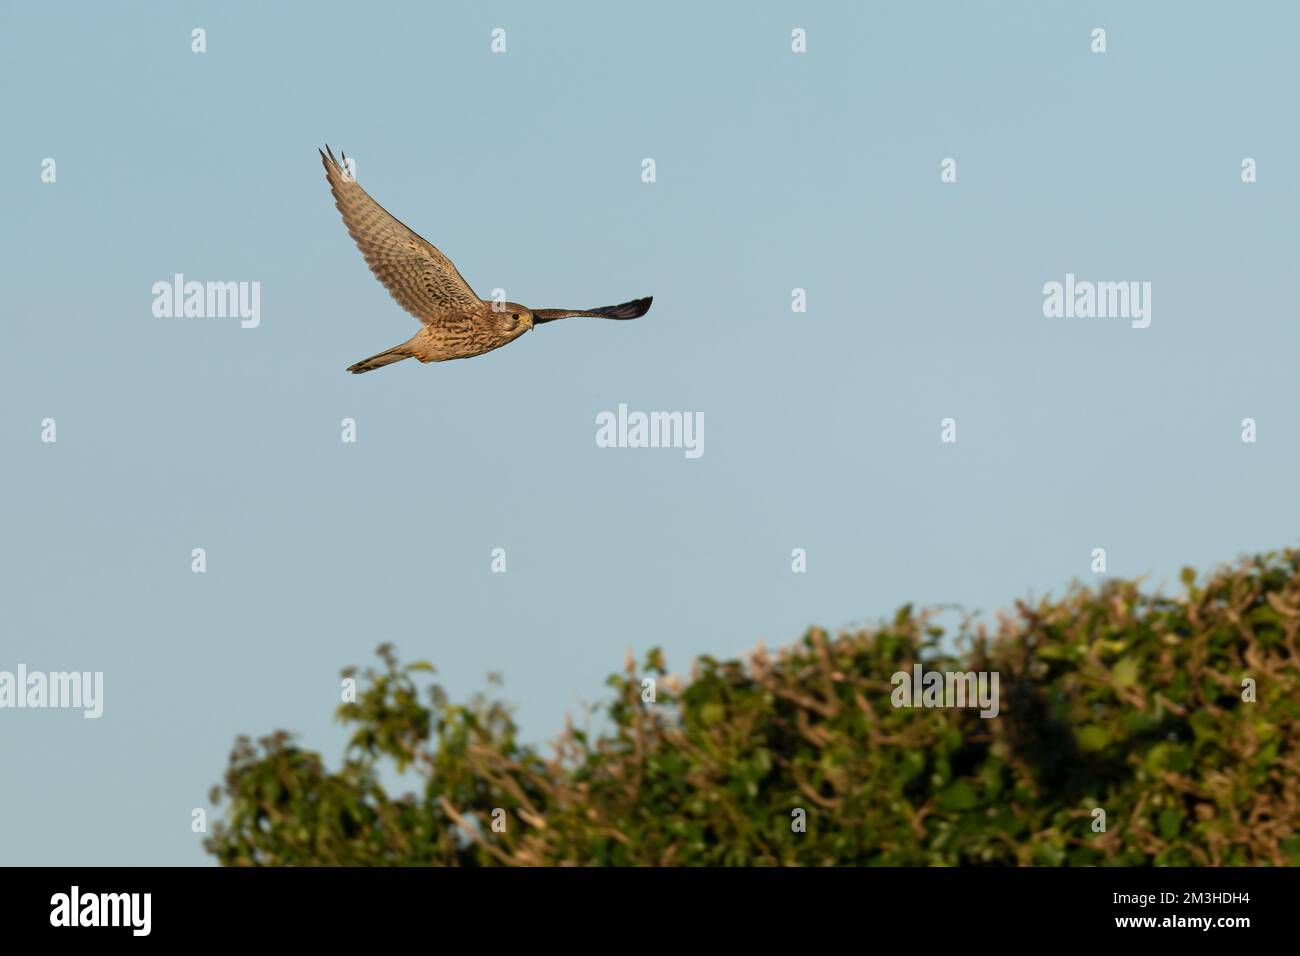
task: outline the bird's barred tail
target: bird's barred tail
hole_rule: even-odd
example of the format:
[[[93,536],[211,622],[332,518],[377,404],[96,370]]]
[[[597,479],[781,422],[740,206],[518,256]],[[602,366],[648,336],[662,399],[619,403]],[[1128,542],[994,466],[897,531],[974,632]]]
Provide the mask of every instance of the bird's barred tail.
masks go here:
[[[401,361],[412,356],[412,353],[406,350],[407,345],[403,344],[377,354],[354,364],[346,369],[350,373],[359,374]]]

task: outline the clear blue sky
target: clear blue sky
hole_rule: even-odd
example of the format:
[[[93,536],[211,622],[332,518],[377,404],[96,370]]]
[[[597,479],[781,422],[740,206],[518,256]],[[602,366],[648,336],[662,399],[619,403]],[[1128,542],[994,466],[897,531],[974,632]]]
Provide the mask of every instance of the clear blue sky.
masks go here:
[[[451,694],[466,696],[499,670],[528,737],[541,742],[634,650],[664,645],[671,665],[796,638],[806,626],[872,621],[908,601],[990,609],[1088,577],[1091,548],[1106,547],[1110,572],[1175,587],[1178,569],[1296,542],[1300,481],[1297,62],[1294,5],[988,3],[658,4],[231,3],[70,4],[0,3],[3,322],[0,669],[103,670],[105,715],[0,709],[0,863],[205,864],[189,815],[221,776],[233,737],[287,727],[333,759],[343,736],[332,720],[341,666],[368,663],[381,640],[436,663]],[[417,327],[369,274],[332,206],[315,148],[327,141],[357,157],[359,180],[378,200],[449,255],[481,295],[498,286],[531,307],[599,305],[654,294],[652,313],[630,324],[577,319],[545,326],[487,357],[432,366],[408,362],[355,378],[344,367],[407,338]],[[154,318],[150,286],[180,271],[189,279],[261,282],[261,324]],[[618,407],[703,412],[706,454],[596,447],[594,416]],[[1152,282],[1153,323],[1043,317],[1043,284],[1065,277]],[[958,420],[957,445],[939,443],[942,418]],[[958,183],[939,183],[943,158],[958,159]],[[808,53],[790,53],[791,28],[807,29]],[[1240,183],[1242,157],[1257,159],[1259,182]],[[1108,53],[1089,52],[1094,26],[1107,28]],[[341,418],[358,420],[357,444],[340,442]],[[489,52],[492,28],[507,29],[507,54]],[[808,550],[808,573],[790,573],[793,547]],[[208,53],[190,52],[191,28],[206,28]],[[193,547],[207,549],[208,573],[190,573]],[[790,312],[792,288],[807,289],[808,313]],[[494,547],[507,549],[508,573],[489,572]],[[1258,420],[1258,443],[1239,441],[1246,416]],[[45,417],[57,419],[57,444],[39,441]],[[57,160],[57,183],[40,182],[44,158]],[[656,159],[658,182],[641,182],[643,158]]]

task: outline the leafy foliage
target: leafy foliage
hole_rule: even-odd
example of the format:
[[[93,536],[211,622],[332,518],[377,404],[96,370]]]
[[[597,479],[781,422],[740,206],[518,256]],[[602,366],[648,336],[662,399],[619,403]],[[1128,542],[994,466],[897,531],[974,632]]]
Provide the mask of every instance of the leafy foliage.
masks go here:
[[[353,733],[337,773],[283,732],[235,745],[222,792],[230,806],[205,847],[226,865],[1294,865],[1300,862],[1300,646],[1300,552],[1291,550],[1220,569],[1201,586],[1187,569],[1179,598],[1143,594],[1136,582],[1110,581],[1096,590],[1076,586],[1061,599],[1018,604],[991,627],[966,619],[950,643],[933,614],[902,607],[890,624],[834,637],[813,628],[794,646],[737,660],[697,659],[689,680],[670,678],[659,650],[607,680],[613,692],[598,733],[568,726],[546,753],[520,743],[509,708],[485,695],[454,705],[432,680],[428,663],[401,664],[390,646],[379,648],[381,667],[365,672],[357,701],[337,709]],[[919,660],[930,670],[999,672],[1002,704],[997,718],[982,719],[974,708],[895,709],[890,678]],[[418,774],[419,789],[394,797],[380,782],[392,769]],[[657,681],[657,701],[642,702],[642,679]],[[1243,701],[1243,678],[1255,681],[1257,701]],[[1095,807],[1106,811],[1106,831],[1093,832]],[[792,817],[802,807],[807,832],[793,832]]]

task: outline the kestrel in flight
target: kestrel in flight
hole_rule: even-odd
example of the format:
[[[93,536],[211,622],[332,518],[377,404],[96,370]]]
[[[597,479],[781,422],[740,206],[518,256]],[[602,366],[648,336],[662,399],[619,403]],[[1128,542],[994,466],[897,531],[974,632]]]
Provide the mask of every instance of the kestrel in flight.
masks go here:
[[[413,357],[424,363],[471,357],[504,346],[538,324],[572,316],[589,316],[621,320],[639,318],[649,310],[653,297],[587,310],[557,309],[532,310],[518,303],[484,301],[474,292],[445,255],[382,208],[345,171],[328,147],[321,154],[329,184],[346,226],[370,268],[396,301],[422,323],[422,327],[410,340],[350,366],[347,371],[359,374]]]

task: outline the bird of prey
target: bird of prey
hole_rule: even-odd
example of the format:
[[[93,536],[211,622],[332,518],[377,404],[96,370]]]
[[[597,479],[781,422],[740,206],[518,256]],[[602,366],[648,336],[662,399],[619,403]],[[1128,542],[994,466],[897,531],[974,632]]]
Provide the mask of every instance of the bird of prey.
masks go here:
[[[327,145],[321,156],[333,196],[349,233],[355,241],[370,268],[396,301],[423,324],[421,329],[406,342],[351,365],[346,371],[359,374],[414,357],[422,363],[472,357],[506,345],[536,325],[574,315],[623,320],[637,318],[649,311],[652,297],[591,309],[531,309],[514,302],[484,301],[474,292],[444,254],[381,207],[347,174]]]

